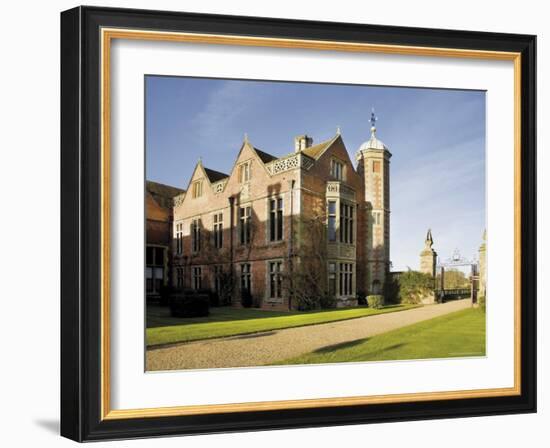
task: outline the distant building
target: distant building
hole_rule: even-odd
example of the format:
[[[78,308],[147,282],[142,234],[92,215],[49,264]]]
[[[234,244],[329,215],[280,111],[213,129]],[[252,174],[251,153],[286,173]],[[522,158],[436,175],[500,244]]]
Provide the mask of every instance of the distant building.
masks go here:
[[[171,258],[170,252],[172,235],[173,207],[173,197],[184,192],[184,190],[154,182],[147,181],[145,188],[146,230],[146,295],[148,299],[158,298],[160,293],[161,287],[169,284],[170,278],[170,272],[169,265]]]
[[[179,288],[211,289],[219,292],[228,278],[233,279],[232,302],[238,305],[244,292],[249,291],[256,305],[270,309],[289,309],[298,307],[299,282],[312,281],[327,294],[336,298],[339,306],[356,305],[358,292],[369,294],[381,293],[389,270],[390,183],[389,176],[391,154],[386,146],[376,137],[375,118],[373,113],[370,139],[362,144],[356,154],[356,166],[351,162],[340,131],[329,140],[314,145],[311,137],[304,135],[294,138],[294,151],[282,157],[275,157],[253,146],[245,136],[230,172],[226,174],[206,168],[199,159],[189,182],[187,191],[175,196],[173,210],[172,285]]]

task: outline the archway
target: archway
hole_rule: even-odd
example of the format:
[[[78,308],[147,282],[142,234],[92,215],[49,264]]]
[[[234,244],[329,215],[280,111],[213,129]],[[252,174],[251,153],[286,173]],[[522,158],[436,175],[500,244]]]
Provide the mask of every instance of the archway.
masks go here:
[[[477,304],[477,294],[479,287],[479,270],[478,261],[474,259],[467,259],[462,257],[458,249],[455,249],[451,257],[442,262],[438,261],[436,268],[437,275],[436,276],[435,292],[437,300],[440,302],[470,297],[473,306]],[[451,284],[446,278],[449,272],[455,272],[459,268],[469,268],[469,275],[467,284]]]

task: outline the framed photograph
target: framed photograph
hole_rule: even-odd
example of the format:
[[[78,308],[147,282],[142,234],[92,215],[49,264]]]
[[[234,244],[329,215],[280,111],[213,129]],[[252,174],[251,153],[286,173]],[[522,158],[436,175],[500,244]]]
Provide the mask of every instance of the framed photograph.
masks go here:
[[[81,441],[536,412],[536,269],[535,36],[153,11],[79,7],[61,13],[61,120],[62,222],[61,435]]]

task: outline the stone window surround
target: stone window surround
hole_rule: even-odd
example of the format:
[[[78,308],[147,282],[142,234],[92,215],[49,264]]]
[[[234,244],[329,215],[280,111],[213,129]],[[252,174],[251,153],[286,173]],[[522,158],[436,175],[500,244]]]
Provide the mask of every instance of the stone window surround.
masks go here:
[[[252,175],[252,159],[249,159],[243,162],[242,162],[237,165],[238,183],[240,184],[244,184],[250,182]]]
[[[326,198],[326,208],[327,230],[327,240],[328,244],[333,245],[344,245],[350,247],[355,247],[357,239],[358,205],[354,201],[336,196]],[[343,203],[348,204],[354,209],[353,216],[353,242],[351,243],[341,242],[340,239],[341,205]],[[330,240],[328,237],[328,228],[329,206],[329,202],[334,202],[336,210],[334,215],[331,214],[331,216],[335,216],[336,234],[335,240]]]
[[[192,182],[192,198],[195,199],[201,197],[203,194],[203,179],[200,179]]]
[[[338,259],[334,260],[330,260],[327,264],[327,277],[328,279],[329,265],[331,263],[336,263],[336,299],[343,299],[354,298],[356,295],[356,284],[357,280],[356,263],[354,260],[347,260]],[[340,286],[340,276],[346,272],[352,274],[351,294],[342,294]],[[343,264],[347,264],[351,265],[351,271],[342,271],[341,266]]]
[[[196,217],[191,220],[190,228],[191,242],[191,247],[192,253],[198,253],[201,249],[201,242],[202,244],[201,237],[202,239],[201,231],[202,221],[201,217]]]
[[[245,273],[243,270],[243,266],[248,265],[249,267],[248,272],[247,270],[246,274],[248,277],[248,288],[251,294],[252,294],[253,286],[252,265],[252,263],[248,261],[244,261],[246,262],[241,262],[237,263],[238,269],[238,279],[239,291],[243,290],[242,289],[242,281],[243,273]]]
[[[183,253],[183,243],[184,239],[183,224],[183,220],[182,220],[174,222],[174,226],[175,244],[175,251],[174,251],[176,255],[182,255]]]
[[[265,301],[272,304],[277,303],[283,303],[284,299],[284,287],[281,287],[282,291],[281,292],[281,297],[275,298],[270,296],[270,280],[271,282],[270,273],[271,275],[270,268],[270,263],[278,262],[281,263],[280,270],[281,276],[285,271],[285,262],[284,258],[276,258],[270,259],[265,261],[265,267],[266,265],[265,274],[265,288],[264,295]],[[285,280],[282,278],[281,283]]]
[[[217,211],[212,214],[212,241],[214,248],[219,249],[223,248],[223,242],[224,244],[223,238],[224,226],[223,211]]]
[[[346,175],[346,162],[341,159],[337,157],[333,156],[330,160],[330,176],[334,178],[335,180],[340,181],[345,181],[347,176]],[[334,173],[335,166],[339,166],[339,173]],[[337,175],[340,174],[340,176]]]
[[[235,208],[236,218],[236,224],[235,228],[237,232],[237,236],[236,240],[240,246],[245,246],[249,245],[253,243],[254,236],[252,232],[252,228],[253,224],[252,220],[253,216],[253,212],[252,201],[248,201],[240,204]],[[241,233],[242,229],[243,221],[241,219],[241,209],[245,209],[250,208],[250,214],[246,216],[246,210],[244,217],[248,216],[248,219],[243,220],[245,221],[246,221],[248,226],[248,241],[243,241]]]
[[[202,266],[193,266],[192,269],[192,275],[193,289],[196,290],[202,289],[202,281],[203,279]]]
[[[285,232],[285,194],[284,193],[280,194],[272,195],[266,197],[266,205],[265,236],[266,244],[272,245],[280,243],[286,239],[284,238]],[[281,239],[277,239],[271,240],[271,202],[273,200],[277,200],[282,199],[282,235]]]

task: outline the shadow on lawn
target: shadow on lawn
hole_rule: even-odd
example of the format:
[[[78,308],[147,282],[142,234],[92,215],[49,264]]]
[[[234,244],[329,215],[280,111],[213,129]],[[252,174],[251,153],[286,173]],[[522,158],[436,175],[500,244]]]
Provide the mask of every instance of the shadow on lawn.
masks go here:
[[[320,354],[325,354],[337,351],[338,350],[350,348],[368,341],[370,338],[363,338],[354,340],[327,346],[314,350],[313,353]]]
[[[328,354],[347,349],[363,344],[369,341],[370,338],[364,338],[355,340],[351,341],[348,341],[341,343],[323,347],[312,352],[318,354]],[[396,350],[406,345],[406,343],[398,343],[380,349],[375,351],[369,352],[369,357],[376,357],[381,354]],[[368,351],[368,345],[364,348]]]

